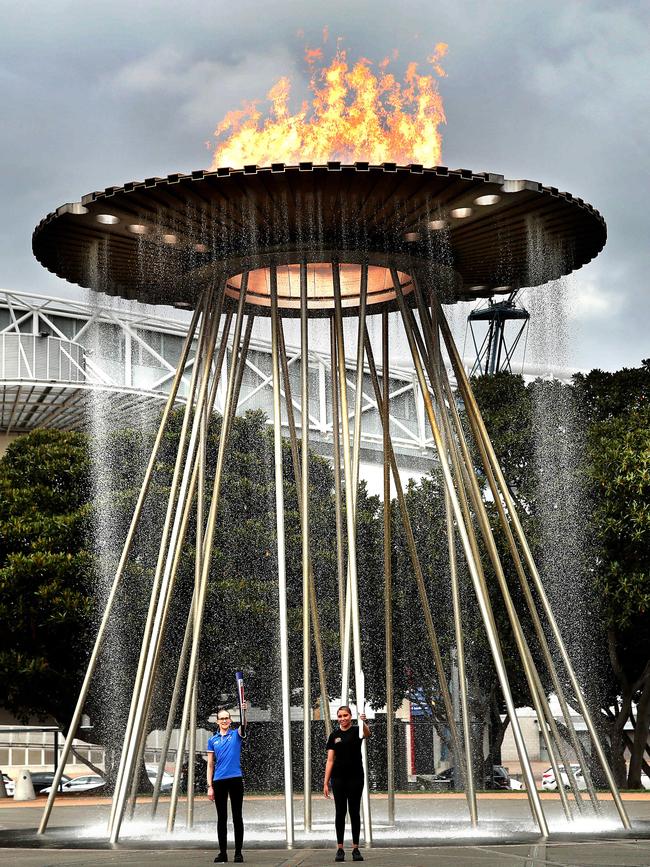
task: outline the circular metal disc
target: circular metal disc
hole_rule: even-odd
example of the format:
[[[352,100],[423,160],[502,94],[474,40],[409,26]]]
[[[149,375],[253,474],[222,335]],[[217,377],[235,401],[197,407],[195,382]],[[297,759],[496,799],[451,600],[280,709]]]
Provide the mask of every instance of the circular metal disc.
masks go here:
[[[434,167],[329,163],[325,165],[302,163],[296,166],[247,167],[153,178],[95,192],[48,215],[33,231],[33,253],[54,274],[85,287],[147,303],[193,307],[206,283],[226,277],[230,299],[237,297],[243,271],[255,272],[246,302],[268,309],[264,272],[273,264],[278,265],[286,297],[281,303],[283,315],[296,315],[295,286],[301,260],[311,264],[314,315],[327,315],[331,306],[331,262],[347,265],[349,281],[362,263],[368,263],[376,301],[368,312],[394,306],[390,276],[394,268],[405,288],[413,277],[435,287],[444,303],[508,293],[523,286],[538,285],[567,274],[593,259],[605,245],[606,225],[598,211],[580,199],[535,182],[506,180],[500,175]],[[355,288],[348,282],[347,313],[355,309]]]

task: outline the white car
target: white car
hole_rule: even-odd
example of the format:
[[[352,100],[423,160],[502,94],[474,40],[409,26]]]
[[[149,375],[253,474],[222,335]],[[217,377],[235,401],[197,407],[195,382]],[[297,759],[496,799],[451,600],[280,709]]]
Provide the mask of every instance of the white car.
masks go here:
[[[87,775],[73,778],[62,784],[60,794],[80,794],[101,789],[106,785],[106,780],[100,776],[96,775]],[[42,788],[42,794],[49,794],[52,787]]]
[[[522,782],[510,776],[509,785],[511,791],[520,791],[524,789],[524,786]]]
[[[552,767],[550,767],[542,774],[542,789],[553,791],[557,790],[557,784]],[[579,764],[572,763],[570,767],[576,781],[579,790],[586,790],[586,784]],[[561,780],[566,790],[570,788],[569,779],[563,764],[559,766],[561,776]]]
[[[13,779],[6,774],[2,772],[2,777],[4,782],[5,788],[6,793],[8,797],[13,797],[15,789],[15,783]]]
[[[172,789],[174,776],[164,769],[161,782],[160,791],[163,794],[170,793]],[[158,768],[157,765],[148,764],[146,767],[146,772],[153,787],[156,780]]]

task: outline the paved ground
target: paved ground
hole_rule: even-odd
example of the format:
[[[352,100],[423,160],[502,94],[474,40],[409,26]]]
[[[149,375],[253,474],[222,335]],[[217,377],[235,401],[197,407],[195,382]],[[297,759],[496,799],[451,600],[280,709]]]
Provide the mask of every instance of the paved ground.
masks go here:
[[[578,819],[569,835],[556,796],[543,799],[552,834],[550,842],[540,844],[524,797],[482,797],[479,804],[481,822],[478,832],[468,829],[464,801],[456,797],[402,796],[396,802],[396,825],[388,824],[385,798],[372,798],[375,847],[363,850],[366,862],[375,867],[514,867],[650,867],[650,796],[626,796],[626,804],[633,826],[633,835],[623,836],[611,803],[604,803],[602,816]],[[186,832],[183,805],[179,809],[178,831],[173,839],[165,835],[164,814],[152,821],[146,801],[139,806],[133,822],[125,824],[125,839],[114,849],[105,842],[106,799],[91,798],[59,800],[46,836],[35,836],[44,800],[19,804],[0,800],[0,863],[20,867],[40,867],[76,865],[156,865],[160,867],[188,867],[211,864],[215,855],[213,806],[201,798],[196,804],[196,828]],[[296,849],[284,849],[283,799],[248,797],[245,803],[247,840],[246,863],[263,867],[319,867],[334,862],[332,805],[321,798],[314,798],[314,830],[307,840],[300,830],[301,800],[295,799]]]

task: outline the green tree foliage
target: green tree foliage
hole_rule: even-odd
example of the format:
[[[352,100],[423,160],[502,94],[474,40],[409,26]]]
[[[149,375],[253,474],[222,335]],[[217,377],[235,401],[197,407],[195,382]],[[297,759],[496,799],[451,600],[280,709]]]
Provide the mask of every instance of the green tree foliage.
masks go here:
[[[0,688],[5,706],[20,718],[53,716],[61,725],[66,723],[79,686],[93,604],[92,593],[93,556],[88,544],[91,527],[89,503],[90,481],[90,463],[85,438],[82,434],[53,431],[36,431],[11,443],[0,464],[0,620]]]
[[[509,485],[519,502],[520,513],[545,585],[550,587],[560,625],[588,701],[601,730],[610,743],[612,760],[620,785],[625,783],[624,748],[632,748],[628,785],[638,787],[645,739],[650,721],[650,664],[648,596],[650,573],[648,460],[650,367],[645,361],[640,368],[612,373],[597,371],[575,377],[573,386],[537,381],[526,386],[521,378],[503,374],[474,381],[475,392]],[[574,550],[565,544],[563,557],[557,557],[559,535],[573,535]],[[559,604],[565,587],[580,587],[571,592],[572,605]],[[623,728],[630,718],[635,726],[635,739],[628,738]],[[633,704],[638,703],[638,718],[634,717]],[[540,461],[539,454],[547,453],[548,461]]]

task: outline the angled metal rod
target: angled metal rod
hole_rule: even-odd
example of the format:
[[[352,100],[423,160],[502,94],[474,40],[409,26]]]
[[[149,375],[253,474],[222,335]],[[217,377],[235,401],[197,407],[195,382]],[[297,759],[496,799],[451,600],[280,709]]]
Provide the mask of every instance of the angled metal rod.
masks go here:
[[[186,441],[196,390],[199,365],[197,361],[192,370],[174,470],[169,492],[167,509],[162,533],[160,550],[153,581],[147,617],[144,629],[138,666],[134,682],[133,691],[116,780],[108,826],[109,835],[112,832],[119,800],[124,806],[125,792],[121,795],[127,757],[127,746],[130,742],[141,686],[155,614],[157,600],[177,494],[184,462]],[[202,298],[199,305],[203,313],[196,354],[198,359],[204,346],[208,328],[209,316],[209,302],[214,288],[209,287]]]
[[[302,470],[300,490],[298,496],[302,528],[302,556],[303,658],[303,814],[305,832],[311,831],[312,813],[311,736],[311,665],[310,576],[309,469],[309,340],[307,282],[307,260],[300,260],[300,297],[301,349],[301,448]]]
[[[389,454],[391,450],[390,429],[390,388],[389,365],[389,327],[388,314],[385,310],[382,314],[382,371],[383,387],[382,400],[383,444],[383,549],[384,571],[384,621],[385,645],[386,718],[387,723],[386,736],[387,794],[388,801],[387,808],[389,823],[394,824],[395,818],[394,732],[395,728],[393,674],[392,579],[391,495]],[[366,340],[370,343],[366,328]],[[368,345],[366,349],[368,355]]]
[[[183,544],[196,483],[196,466],[195,455],[203,409],[209,380],[209,371],[216,340],[218,319],[210,310],[203,346],[207,365],[196,364],[200,371],[198,393],[186,454],[182,435],[178,458],[184,458],[178,495],[173,512],[173,521],[169,533],[165,536],[159,562],[164,562],[164,568],[156,571],[156,592],[151,594],[155,604],[153,617],[149,618],[142,647],[145,662],[139,667],[134,692],[135,703],[130,716],[131,727],[125,736],[120,766],[122,773],[113,801],[109,831],[109,840],[116,843],[123,820],[129,784],[135,772],[135,761],[140,748],[141,739],[146,737],[145,724],[153,694],[153,688],[160,657],[160,651]]]
[[[340,278],[340,267],[338,261],[333,261],[332,266],[340,391],[342,425],[343,429],[342,442],[343,447],[346,508],[349,589],[345,604],[350,606],[352,625],[352,640],[354,652],[355,684],[355,693],[358,701],[362,691],[362,664],[358,588],[355,513],[355,482],[350,455],[350,442],[349,419],[345,370],[345,348],[343,332]],[[367,764],[365,743],[361,744],[367,783],[364,787],[362,798],[365,846],[372,846],[372,832],[368,786]],[[363,360],[363,344],[360,356]],[[362,293],[362,302],[366,294]]]
[[[425,583],[402,485],[392,443],[392,438],[388,437],[387,462],[390,466],[412,566],[415,578],[437,676],[453,741],[456,760],[460,767],[463,778],[468,781],[469,777],[465,765],[465,757],[463,752],[453,709],[453,705],[438,639],[433,620]],[[366,329],[366,352],[373,386],[377,402],[381,406],[381,393],[370,339]],[[465,791],[472,824],[476,825],[476,802],[473,787],[468,787]],[[384,416],[382,408],[381,417],[382,426],[386,429],[389,423],[389,416]]]
[[[330,340],[332,403],[333,464],[335,493],[336,551],[337,563],[337,575],[339,618],[339,630],[341,661],[343,666],[346,580],[344,553],[344,541],[343,534],[340,453],[338,367],[335,319],[330,317]],[[347,703],[347,697],[342,694],[343,703]],[[326,711],[329,718],[329,704]]]
[[[621,798],[574,670],[531,552],[510,493],[476,402],[446,321],[443,314],[440,318],[440,326],[464,401],[468,410],[468,415],[473,418],[480,439],[484,445],[515,533],[523,552],[529,572],[560,654],[577,701],[605,776],[622,823],[626,829],[631,829],[630,821]]]
[[[558,767],[557,755],[543,720],[551,715],[541,681],[509,590],[479,486],[472,468],[473,464],[453,395],[449,401],[449,412],[442,416],[448,441],[455,451],[459,446],[461,454],[456,456],[456,462],[460,465],[484,542],[497,579],[530,692],[533,706],[541,723],[542,735],[554,768]],[[447,397],[442,378],[442,369],[438,340],[433,338],[433,332],[419,287],[416,287],[416,297],[422,325],[422,334],[428,355],[428,370],[438,404],[444,407]],[[559,793],[563,808],[568,820],[572,819],[571,809],[563,787]],[[520,758],[524,767],[530,761],[527,754]],[[412,326],[417,334],[417,323],[412,320]]]
[[[457,563],[453,515],[448,493],[445,490],[445,503],[451,588],[452,594],[452,605],[454,621],[454,631],[460,693],[463,734],[466,762],[466,774],[465,778],[468,795],[474,807],[474,815],[472,819],[472,824],[477,824],[478,820],[473,770],[473,753],[471,739],[471,722],[468,695],[464,643]]]
[[[206,553],[202,545],[203,541],[205,514],[205,480],[207,464],[207,445],[210,420],[214,406],[222,356],[220,351],[215,368],[210,396],[203,410],[198,451],[198,483],[197,490],[196,523],[194,589],[191,604],[192,622],[196,615],[196,604],[198,597],[203,561]],[[187,777],[187,804],[186,827],[190,830],[194,824],[195,778],[195,767],[198,691],[198,673],[199,667],[197,662],[194,675],[190,715],[190,736]],[[222,345],[226,343],[226,332],[222,332]],[[219,324],[217,319],[217,329]]]
[[[131,817],[134,813],[137,797],[138,773],[145,751],[149,720],[163,641],[179,563],[188,526],[197,484],[198,465],[195,459],[197,444],[200,438],[211,364],[218,331],[220,308],[218,312],[209,311],[210,322],[201,361],[197,361],[200,382],[191,431],[176,507],[176,512],[169,539],[169,548],[161,581],[157,609],[139,701],[139,717],[135,718],[134,731],[138,746],[132,766],[125,771],[131,776]]]
[[[505,535],[534,626],[535,633],[542,651],[547,669],[551,677],[578,761],[586,768],[583,749],[578,738],[541,622],[525,573],[523,566],[502,501],[486,449],[470,410],[468,416],[474,439],[478,446],[485,472],[499,517],[500,523]],[[570,763],[563,740],[558,731],[556,722],[547,700],[544,700],[544,710],[551,736],[557,747],[566,768]],[[584,808],[582,797],[573,774],[566,774],[578,809],[582,812]],[[588,770],[585,778],[594,808],[599,812],[599,803]],[[456,412],[451,387],[443,365],[442,368],[443,383],[451,406]],[[549,753],[556,778],[561,781],[561,777],[556,772],[557,760],[550,748]],[[542,696],[546,699],[543,689],[541,689]]]
[[[447,459],[447,451],[435,415],[416,341],[413,335],[410,322],[396,270],[392,268],[393,274],[393,281],[397,299],[421,389],[427,415],[439,456],[445,484],[448,491],[478,602],[495,665],[508,711],[511,717],[515,742],[523,764],[531,807],[541,833],[544,837],[548,837],[548,828],[530,766],[526,767],[524,763],[526,755],[525,743],[517,717],[498,634],[486,587],[475,557],[476,539],[469,540],[473,529],[470,522],[466,525]],[[458,478],[459,488],[462,484],[462,479]]]
[[[545,718],[551,715],[541,681],[509,590],[479,486],[473,468],[473,462],[454,399],[449,401],[449,411],[442,413],[443,425],[457,472],[464,480],[465,487],[469,492],[471,504],[479,526],[499,586],[529,689],[533,706],[542,726],[542,734],[554,769],[558,766],[556,751],[543,724]],[[439,341],[433,338],[433,331],[420,289],[416,286],[416,299],[423,327],[419,337],[425,347],[423,355],[438,404],[444,408],[446,395],[441,376],[441,366],[439,352]],[[520,758],[526,779],[533,772],[527,752]],[[570,821],[572,817],[570,806],[563,787],[560,796],[565,814]],[[419,334],[417,324],[413,317],[411,322],[414,333]]]
[[[192,634],[194,599],[193,595],[188,616],[185,627],[183,642],[173,688],[167,720],[153,791],[151,817],[155,817],[159,801],[162,778],[167,760],[175,716],[186,668],[187,654],[191,645]]]
[[[364,262],[361,267],[360,292],[360,300],[358,322],[354,420],[352,463],[352,502],[354,510],[354,525],[356,529],[356,512],[359,478],[359,464],[362,411],[364,356],[364,340],[367,294],[368,265]],[[345,600],[342,675],[342,702],[347,705],[349,698],[350,654],[350,643],[352,628],[351,585],[350,563],[348,559]],[[346,379],[346,368],[341,375],[339,359],[339,377]],[[349,441],[343,446],[349,448]],[[350,484],[348,479],[345,484]]]
[[[283,728],[285,827],[287,849],[292,849],[294,845],[292,770],[291,748],[290,711],[291,706],[288,649],[289,640],[288,633],[284,510],[280,388],[280,373],[278,333],[279,329],[277,273],[277,266],[272,262],[270,269],[273,391],[274,429],[274,455],[275,477],[279,612],[280,644],[281,686],[284,724]]]
[[[184,751],[186,742],[191,695],[198,662],[199,647],[211,564],[211,554],[218,512],[224,465],[230,430],[229,420],[232,406],[237,406],[237,396],[235,392],[235,385],[238,380],[236,356],[241,340],[244,306],[248,280],[248,272],[244,272],[238,305],[233,338],[233,357],[228,376],[228,381],[220,434],[212,493],[203,544],[204,553],[199,588],[195,608],[192,646],[185,691],[178,745],[179,752]],[[178,797],[179,779],[175,776],[173,785],[167,824],[167,829],[170,833],[174,827]]]
[[[173,408],[192,344],[201,309],[197,308],[194,312],[184,344],[168,398],[161,418],[158,430],[144,476],[125,543],[94,644],[76,705],[38,830],[38,834],[43,834],[46,829],[54,802],[81,718],[99,656],[100,651],[116,595],[120,585],[147,494],[168,420]]]
[[[474,508],[482,514],[481,525],[483,534],[504,600],[531,692],[532,701],[540,722],[540,729],[554,772],[560,780],[558,751],[561,741],[540,676],[527,643],[504,576],[479,488],[472,473],[470,480],[473,485],[473,501],[480,500],[480,505]],[[465,438],[463,429],[453,393],[440,354],[439,340],[432,341],[431,348],[436,371],[437,387],[442,392],[442,398],[447,400],[454,429],[462,449],[466,468],[471,466],[472,460]],[[573,820],[573,815],[563,786],[559,791],[563,809],[568,820]],[[425,328],[433,338],[434,328],[422,307],[420,311],[425,320]],[[577,792],[577,785],[574,778],[574,788]],[[545,719],[549,726],[550,734],[546,727]]]
[[[152,798],[152,818],[156,815],[164,769],[166,763],[181,689],[187,663],[187,655],[189,651],[192,636],[193,610],[191,608],[187,621],[173,689],[157,771]],[[219,350],[215,364],[213,380],[206,409],[208,428],[215,401],[232,321],[232,311],[226,314]],[[197,544],[200,537],[199,532],[204,522],[199,521],[197,512]],[[199,470],[199,486],[204,485],[204,472]],[[191,606],[195,606],[195,599],[198,592],[196,589]],[[199,492],[199,503],[203,502],[204,496]]]
[[[189,738],[188,753],[188,766],[194,751],[192,744],[192,732],[194,732],[194,742],[196,735],[196,724],[192,729],[192,716],[195,712],[197,689],[198,667],[201,646],[195,646],[196,659],[193,668],[188,673],[188,680],[186,684],[185,700],[179,733],[179,745],[174,771],[168,821],[173,826],[176,816],[182,780],[182,770],[186,746]],[[229,437],[236,411],[254,320],[251,314],[247,320],[246,329],[238,354],[235,346],[231,368],[235,381],[233,397],[228,407],[228,416],[222,421],[226,426],[227,435],[226,443]],[[204,547],[200,547],[202,554],[200,567],[195,564],[195,591],[193,599],[194,608],[192,614],[194,620],[197,615],[197,605],[203,557],[207,556]],[[215,375],[211,388],[211,395],[208,406],[213,407],[218,379]],[[188,792],[188,806],[186,821],[188,825],[193,816],[193,803],[191,811]],[[195,466],[194,473],[200,470],[200,454]],[[201,429],[205,429],[205,420],[202,420]],[[192,689],[190,695],[190,676],[192,680]],[[197,521],[197,534],[200,526]],[[193,476],[193,486],[196,481]],[[203,538],[202,531],[199,538]],[[195,633],[193,639],[196,644]]]
[[[320,619],[316,594],[316,590],[312,559],[310,554],[309,563],[310,601],[311,620],[319,680],[321,699],[323,707],[326,737],[328,737],[332,730],[329,708],[329,695],[320,626]],[[280,352],[281,368],[283,378],[288,427],[296,485],[297,489],[301,489],[301,471],[295,420],[293,409],[286,348],[282,320],[279,321],[278,339]],[[302,513],[301,515],[301,533],[302,529]]]
[[[466,668],[466,661],[458,570],[454,521],[449,493],[445,490],[445,508],[452,603],[456,652],[463,732],[463,737],[466,761],[466,783],[470,807],[470,814],[474,827],[478,822],[474,775],[473,771],[474,765],[471,732],[471,719]],[[443,360],[440,351],[439,330],[431,328],[430,332],[431,336],[432,362],[438,366],[438,373],[441,377],[445,373]],[[481,774],[483,767],[481,750]]]
[[[440,354],[440,343],[437,329],[434,330],[420,288],[416,286],[416,297],[422,328],[419,340],[424,343],[423,357],[428,366],[429,376],[438,404],[444,407],[446,400],[450,409],[442,417],[447,439],[452,445],[452,456],[465,481],[465,487],[469,490],[471,503],[499,585],[531,695],[533,706],[541,723],[541,731],[554,771],[559,765],[556,749],[543,722],[552,717],[545,692],[508,587],[479,485],[473,470],[473,459],[468,447],[455,400],[450,388],[445,388],[446,375]],[[566,817],[572,819],[571,809],[563,787],[560,791],[560,797]],[[413,317],[411,323],[416,335],[420,332]],[[522,765],[529,764],[529,758],[527,754],[522,760]]]

